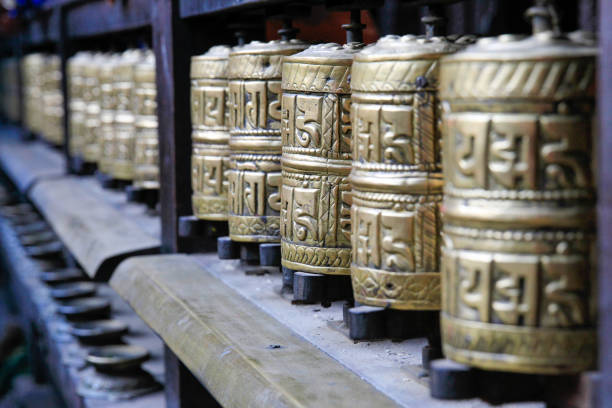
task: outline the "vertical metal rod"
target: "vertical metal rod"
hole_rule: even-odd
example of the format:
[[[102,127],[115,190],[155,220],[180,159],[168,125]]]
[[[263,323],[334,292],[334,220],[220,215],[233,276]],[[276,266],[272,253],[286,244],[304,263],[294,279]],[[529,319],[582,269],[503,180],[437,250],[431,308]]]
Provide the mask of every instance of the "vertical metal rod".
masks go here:
[[[342,28],[346,30],[346,43],[358,42],[359,43],[363,42],[363,30],[366,26],[361,23],[361,9],[352,9],[350,12],[350,23],[342,25]]]

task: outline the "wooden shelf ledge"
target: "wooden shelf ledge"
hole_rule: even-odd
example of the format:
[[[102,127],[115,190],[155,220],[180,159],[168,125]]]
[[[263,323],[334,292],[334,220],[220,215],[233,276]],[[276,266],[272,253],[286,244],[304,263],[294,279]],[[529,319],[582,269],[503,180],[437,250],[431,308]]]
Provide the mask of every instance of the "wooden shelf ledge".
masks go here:
[[[0,165],[5,174],[11,179],[19,191],[24,194],[38,181],[45,179],[57,178],[63,176],[66,168],[64,159],[61,152],[50,147],[41,142],[37,141],[25,142],[14,136],[3,132],[3,136],[0,140]]]
[[[94,177],[81,177],[67,176],[61,179],[45,179],[37,182],[30,191],[29,197],[88,275],[97,280],[107,280],[120,261],[133,255],[158,253],[160,245],[160,222],[158,216],[148,214],[144,206],[126,202],[125,192],[112,192],[101,189]]]
[[[293,305],[280,295],[280,275],[247,276],[237,261],[221,261],[213,254],[195,256],[181,255],[166,255],[135,257],[124,261],[112,276],[110,284],[132,307],[224,407],[350,407],[449,407],[448,403],[431,399],[425,379],[420,379],[420,353],[424,338],[394,344],[389,341],[353,343],[338,327],[342,317],[342,305],[338,301],[325,310],[318,305]],[[479,401],[453,402],[452,407],[483,407],[488,405]]]

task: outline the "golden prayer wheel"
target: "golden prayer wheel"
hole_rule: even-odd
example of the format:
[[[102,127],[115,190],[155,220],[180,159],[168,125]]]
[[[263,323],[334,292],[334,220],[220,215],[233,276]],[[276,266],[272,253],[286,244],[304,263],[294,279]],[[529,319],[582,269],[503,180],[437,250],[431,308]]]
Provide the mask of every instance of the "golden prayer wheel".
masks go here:
[[[43,94],[43,82],[44,76],[43,74],[45,54],[35,53],[24,57],[22,61],[22,66],[24,78],[24,95],[25,99],[24,103],[25,123],[26,127],[31,131],[36,133],[40,133],[43,117],[42,106],[41,102]]]
[[[136,188],[145,189],[159,189],[159,157],[157,111],[157,92],[155,76],[155,54],[148,49],[143,60],[135,66],[134,73],[135,88],[134,93],[135,100],[134,105],[136,115],[135,120],[134,165],[134,178],[133,183]]]
[[[71,156],[83,156],[85,143],[85,129],[84,131],[86,105],[84,99],[85,66],[92,56],[87,52],[79,52],[69,59],[67,63],[67,68],[69,87],[70,130],[69,149]]]
[[[42,112],[41,123],[39,127],[40,133],[51,143],[60,146],[64,144],[63,119],[64,112],[63,107],[63,97],[61,89],[61,72],[60,67],[61,63],[59,55],[50,54],[46,56],[44,60],[42,95]]]
[[[443,102],[444,240],[442,251],[443,277],[442,338],[445,355],[454,360],[482,368],[528,373],[555,374],[576,372],[592,368],[596,360],[596,290],[594,256],[595,187],[592,170],[594,135],[592,121],[594,112],[596,48],[561,36],[551,26],[547,7],[534,7],[527,12],[534,18],[534,35],[526,38],[510,35],[483,39],[462,51],[443,59],[440,68],[440,94]]]
[[[313,45],[303,52],[284,58],[282,74],[282,107],[281,122],[282,144],[281,241],[281,262],[284,267],[295,270],[326,274],[343,275],[350,274],[351,243],[350,238],[350,186],[347,179],[351,169],[351,150],[352,136],[350,115],[351,105],[351,68],[354,54],[363,48],[363,44],[354,42],[343,46],[334,43]]]
[[[114,179],[129,181],[133,180],[134,174],[135,117],[134,110],[134,97],[135,85],[134,78],[135,66],[143,59],[143,53],[139,50],[131,49],[124,52],[118,60],[113,69],[113,97],[115,104],[113,123],[114,134],[113,139],[113,149],[111,174]]]
[[[113,91],[114,75],[113,77],[114,67],[120,58],[120,54],[105,54],[99,65],[98,74],[98,78],[100,93],[100,127],[98,140],[99,144],[99,152],[98,169],[103,173],[110,175],[112,171],[114,152],[114,114],[116,102]]]
[[[383,38],[355,56],[352,79],[353,163],[350,179],[353,190],[353,201],[351,210],[352,230],[352,255],[351,274],[355,300],[364,304],[404,310],[440,310],[440,245],[442,188],[443,184],[441,165],[438,86],[439,82],[439,60],[442,56],[457,51],[461,46],[441,37],[391,36]]]
[[[83,130],[83,157],[85,162],[92,163],[98,162],[100,155],[100,96],[101,98],[99,79],[99,67],[107,56],[106,54],[98,53],[93,54],[89,54],[89,58],[84,61],[83,76],[83,99],[85,106]]]
[[[227,171],[229,167],[229,122],[227,68],[229,55],[231,48],[227,46],[215,46],[202,55],[191,57],[191,88],[192,152],[191,160],[192,174],[192,206],[194,215],[199,219],[224,221],[228,219],[227,176]]]
[[[244,242],[280,242],[280,232],[281,142],[281,69],[283,56],[291,55],[304,50],[309,44],[296,40],[274,41],[265,43],[257,41],[235,48],[229,57],[228,74],[229,83],[230,167],[228,174],[229,187],[228,192],[228,218],[230,237],[233,241]]]

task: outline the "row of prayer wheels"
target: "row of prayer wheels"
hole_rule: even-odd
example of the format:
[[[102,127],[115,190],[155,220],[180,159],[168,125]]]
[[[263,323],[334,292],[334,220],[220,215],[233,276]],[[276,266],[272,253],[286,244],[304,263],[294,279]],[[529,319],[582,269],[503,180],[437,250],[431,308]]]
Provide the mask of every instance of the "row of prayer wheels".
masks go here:
[[[64,115],[63,102],[63,96],[61,90],[61,80],[60,59],[58,55],[53,54],[33,53],[25,56],[22,60],[23,89],[24,105],[24,126],[53,145],[60,146],[64,144],[63,119]]]
[[[216,46],[191,61],[192,159],[193,212],[201,220],[228,221],[231,240],[243,243],[281,243],[282,266],[297,271],[351,276],[355,300],[361,304],[400,310],[440,311],[443,349],[448,358],[481,368],[528,373],[556,374],[576,372],[592,368],[596,361],[594,246],[595,191],[592,172],[594,133],[591,125],[595,109],[595,43],[582,36],[560,34],[548,7],[536,6],[529,10],[535,32],[530,36],[505,35],[473,41],[466,37],[419,36],[387,36],[368,46],[359,43],[310,45],[298,40],[254,42],[234,47]]]
[[[85,163],[96,163],[99,170],[115,179],[134,183],[134,187],[153,190],[159,188],[158,145],[156,102],[155,57],[152,51],[131,49],[121,53],[107,53],[79,52],[69,59],[67,68],[70,100],[70,138],[69,149],[72,156],[82,158]]]
[[[19,59],[12,57],[14,58],[6,58],[0,62],[0,90],[1,94],[0,105],[0,112],[3,118],[11,122],[15,122],[19,121],[19,82],[18,77]]]

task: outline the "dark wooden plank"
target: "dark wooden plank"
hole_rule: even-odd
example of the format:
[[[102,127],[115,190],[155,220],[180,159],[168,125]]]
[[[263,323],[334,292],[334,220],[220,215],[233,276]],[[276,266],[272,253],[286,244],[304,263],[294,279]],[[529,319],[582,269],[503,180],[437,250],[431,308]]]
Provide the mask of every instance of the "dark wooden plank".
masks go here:
[[[612,297],[610,293],[612,286],[612,272],[609,267],[612,263],[612,159],[612,114],[612,55],[612,2],[608,0],[599,0],[599,34],[600,40],[598,106],[599,113],[598,198],[598,234],[599,256],[598,260],[599,300],[599,364],[601,372],[600,395],[600,406],[605,407],[612,406]]]
[[[287,0],[180,0],[180,16],[183,18],[209,14],[225,11],[235,11],[241,9],[258,7],[262,7],[288,2]]]
[[[145,27],[149,25],[151,21],[151,0],[130,0],[128,1],[101,1],[77,3],[69,8],[67,16],[67,33],[69,37],[83,37],[106,34]]]
[[[123,209],[113,206],[106,192],[92,188],[93,178],[66,177],[61,179],[39,181],[31,190],[30,198],[72,254],[90,277],[99,280],[108,279],[120,261],[132,255],[159,252],[159,238],[148,232],[138,222],[139,215],[129,211],[131,207],[141,214],[140,218],[149,218],[147,222],[152,225],[160,221],[155,217],[145,215],[145,209],[134,204],[126,204]]]
[[[53,149],[41,142],[33,142],[24,143],[17,138],[3,137],[0,140],[0,167],[4,173],[8,176],[16,187],[22,193],[26,193],[38,180],[61,177],[65,174],[65,161],[61,153],[57,150]]]

